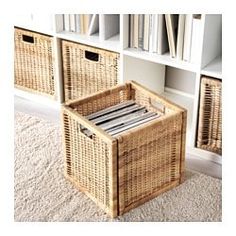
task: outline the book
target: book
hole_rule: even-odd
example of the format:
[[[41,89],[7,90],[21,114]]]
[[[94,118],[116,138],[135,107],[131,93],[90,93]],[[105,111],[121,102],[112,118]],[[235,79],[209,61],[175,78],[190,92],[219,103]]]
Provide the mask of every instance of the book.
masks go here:
[[[134,14],[134,18],[133,29],[133,46],[134,48],[138,48],[138,36],[139,38],[138,31],[139,24],[138,19],[138,14]]]
[[[91,21],[89,25],[88,34],[89,36],[98,32],[99,30],[99,18],[98,14],[93,14],[91,18]]]
[[[84,15],[82,14],[78,15],[80,16],[80,34],[84,34],[85,33],[84,24]]]
[[[78,14],[75,15],[75,20],[76,32],[79,33],[80,33],[80,15]]]
[[[160,15],[156,14],[154,15],[153,16],[153,39],[152,48],[152,52],[158,53],[157,52],[158,36],[159,20],[159,16]]]
[[[157,54],[163,54],[169,50],[167,34],[166,24],[164,14],[158,14],[158,27],[157,38],[158,36],[157,43]]]
[[[201,50],[200,51],[200,47],[201,39],[200,41],[201,35],[201,23],[202,25],[201,19],[201,15],[199,14],[195,14],[197,15],[193,15],[192,30],[191,44],[190,57],[190,62],[193,63],[199,63]]]
[[[69,14],[70,20],[70,32],[76,32],[76,28],[75,15],[73,14]]]
[[[176,57],[180,60],[184,59],[183,58],[183,51],[184,37],[185,21],[185,15],[183,14],[181,14],[179,15],[178,26],[177,40]]]
[[[70,15],[68,14],[64,14],[63,19],[64,17],[64,30],[66,31],[70,31]]]
[[[178,15],[172,14],[165,14],[166,24],[168,40],[170,53],[170,56],[174,58],[176,55],[176,41],[177,35]]]
[[[143,14],[139,14],[139,18],[138,33],[138,48],[144,49],[143,48],[143,42],[144,26],[144,16]]]
[[[130,22],[129,27],[129,37],[130,35],[129,42],[129,47],[132,48],[134,47],[134,42],[133,38],[134,36],[134,16],[135,15],[131,14],[129,16],[129,24]]]
[[[183,56],[183,60],[188,61],[189,63],[190,59],[191,47],[192,29],[192,14],[187,14],[185,20],[185,24],[184,41]]]
[[[143,45],[143,50],[144,50],[148,51],[149,49],[149,26],[150,28],[149,14],[145,14],[144,17],[144,30]]]
[[[154,27],[155,21],[155,16],[157,15],[153,14],[150,14],[149,17],[149,52],[151,53],[153,52],[154,42],[154,33],[155,35],[154,31],[155,31]]]
[[[85,14],[83,15],[84,21],[83,19],[84,27],[84,34],[87,34],[90,22],[91,16],[90,14]]]

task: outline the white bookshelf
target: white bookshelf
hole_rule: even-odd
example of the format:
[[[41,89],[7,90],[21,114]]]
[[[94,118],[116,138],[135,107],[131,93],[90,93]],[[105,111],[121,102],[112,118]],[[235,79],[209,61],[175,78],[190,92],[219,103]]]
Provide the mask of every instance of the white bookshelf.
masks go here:
[[[99,31],[89,36],[73,32],[69,32],[64,30],[62,13],[53,16],[45,18],[44,23],[46,19],[52,19],[44,27],[39,22],[39,16],[34,18],[32,15],[19,15],[15,21],[15,26],[50,35],[54,38],[55,60],[56,67],[55,70],[55,77],[56,91],[58,99],[54,101],[39,95],[34,95],[15,89],[15,94],[33,101],[59,106],[63,101],[63,84],[61,52],[61,40],[67,40],[100,48],[116,52],[120,54],[119,70],[119,82],[122,83],[129,80],[134,80],[161,94],[168,99],[186,108],[188,112],[187,121],[187,152],[221,164],[221,157],[213,153],[196,148],[196,132],[198,116],[199,95],[200,81],[201,75],[205,75],[217,78],[222,80],[222,59],[221,55],[222,33],[222,16],[218,15],[202,14],[201,21],[201,28],[199,35],[199,54],[201,57],[198,63],[192,63],[170,57],[169,52],[161,55],[131,48],[129,48],[129,18],[127,14],[113,15],[107,15],[99,14]],[[104,39],[100,34],[107,30],[110,32],[105,32],[106,36]]]

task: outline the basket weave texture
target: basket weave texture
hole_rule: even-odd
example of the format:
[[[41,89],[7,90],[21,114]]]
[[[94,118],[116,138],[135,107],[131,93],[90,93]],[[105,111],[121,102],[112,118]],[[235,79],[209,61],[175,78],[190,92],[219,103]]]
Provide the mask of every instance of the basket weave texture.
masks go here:
[[[62,40],[63,69],[64,81],[64,93],[66,102],[75,99],[84,97],[93,93],[99,91],[105,90],[115,85],[117,85],[118,81],[118,70],[119,54],[117,53],[77,43]]]
[[[222,92],[222,83],[220,80],[204,76],[201,80],[200,102],[199,113],[198,133],[197,140],[197,147],[209,151],[214,152],[221,155],[222,153],[222,100],[221,96]]]
[[[54,62],[52,41],[52,37],[33,32],[26,30],[15,28],[15,58],[14,62],[15,80],[15,87],[28,91],[41,94],[56,99],[54,79]]]
[[[170,189],[178,185],[183,181],[185,152],[186,122],[186,110],[172,103],[152,92],[134,82],[129,82],[123,85],[116,86],[112,89],[97,93],[91,96],[71,102],[63,105],[62,110],[63,131],[65,154],[65,175],[76,186],[90,197],[103,209],[113,217],[120,215],[155,197],[161,193]],[[146,106],[149,111],[162,112],[162,116],[123,133],[119,134],[116,138],[111,136],[87,119],[85,116],[111,106],[118,104],[128,100],[135,100],[136,103]],[[81,128],[83,126],[90,130],[93,134],[92,138],[85,135]],[[157,103],[164,107],[156,106]]]

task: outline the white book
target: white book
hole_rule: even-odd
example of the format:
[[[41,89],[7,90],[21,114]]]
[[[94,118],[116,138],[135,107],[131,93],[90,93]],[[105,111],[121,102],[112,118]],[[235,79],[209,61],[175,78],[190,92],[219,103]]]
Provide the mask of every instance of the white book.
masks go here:
[[[81,32],[80,25],[80,16],[81,15],[77,14],[75,16],[75,23],[76,31],[77,33],[81,33],[80,30]]]
[[[144,50],[148,51],[149,49],[149,29],[150,25],[149,20],[149,14],[145,14],[144,19],[144,33],[143,46],[143,50]]]
[[[198,63],[199,63],[201,50],[200,51],[201,35],[201,27],[202,23],[201,19],[201,15],[197,14],[199,15],[193,15],[192,32],[191,50],[190,51],[190,62],[195,64]]]
[[[64,14],[64,30],[66,31],[70,31],[70,15],[68,14]]]
[[[90,25],[92,14],[83,14],[83,33],[86,34],[88,33],[89,23]]]
[[[72,32],[76,32],[76,26],[75,15],[74,14],[70,14],[70,31]]]
[[[144,26],[144,16],[143,14],[139,14],[139,19],[138,34],[138,48],[141,48],[142,50],[143,46],[143,42]]]
[[[168,48],[168,43],[167,32],[165,19],[164,14],[159,14],[158,17],[158,30],[157,49],[157,53],[159,54],[163,54],[168,51],[169,47]]]
[[[90,24],[89,25],[88,34],[89,36],[98,32],[99,30],[99,18],[98,14],[93,14],[91,20]]]
[[[155,27],[156,15],[154,14],[150,14],[150,18],[149,22],[150,20],[149,25],[150,23],[149,32],[149,52],[152,52],[150,53],[154,52],[153,47],[154,49],[154,43],[155,31]]]
[[[134,29],[133,34],[134,32],[133,36],[133,40],[134,44],[133,46],[134,48],[138,48],[138,28],[139,24],[138,19],[138,14],[134,14],[134,23],[133,25]]]
[[[185,16],[184,14],[180,14],[179,16],[178,25],[177,42],[176,57],[180,60],[184,59],[183,58],[183,52],[184,36],[185,20]]]
[[[106,40],[117,34],[119,34],[119,14],[99,14],[99,36],[101,41]]]
[[[190,59],[191,47],[192,29],[192,16],[194,15],[190,14],[187,14],[185,20],[185,26],[184,41],[183,56],[183,60],[188,61],[189,63]]]
[[[129,47],[132,48],[134,47],[134,41],[133,36],[134,38],[134,14],[130,14],[129,17],[130,17],[129,22],[130,23],[129,26],[129,36],[130,34],[129,43]]]
[[[177,19],[176,15],[172,14],[165,14],[166,23],[167,31],[168,40],[170,52],[170,56],[174,58],[176,55],[176,33]]]
[[[153,32],[153,48],[152,52],[158,53],[157,52],[158,36],[158,30],[159,22],[158,24],[159,18],[158,14],[155,14],[154,17]]]

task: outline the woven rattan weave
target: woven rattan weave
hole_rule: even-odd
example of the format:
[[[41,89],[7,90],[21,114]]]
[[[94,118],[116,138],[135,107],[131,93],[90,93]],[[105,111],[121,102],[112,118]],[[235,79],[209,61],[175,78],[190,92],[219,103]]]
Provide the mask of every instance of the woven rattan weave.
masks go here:
[[[221,97],[222,89],[222,84],[220,80],[204,76],[201,80],[200,102],[199,113],[198,133],[197,140],[197,147],[222,155],[222,101]]]
[[[77,43],[62,40],[63,69],[64,79],[64,87],[65,101],[69,101],[77,98],[81,98],[91,94],[95,92],[105,90],[117,84],[118,82],[118,68],[119,54],[117,53]]]
[[[15,80],[15,87],[28,91],[35,93],[39,93],[50,97],[56,99],[55,87],[54,80],[54,63],[52,37],[45,35],[17,28],[15,28],[15,58],[14,62]]]

